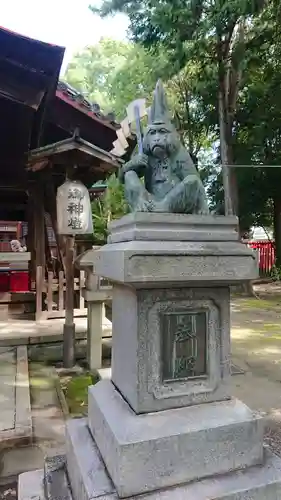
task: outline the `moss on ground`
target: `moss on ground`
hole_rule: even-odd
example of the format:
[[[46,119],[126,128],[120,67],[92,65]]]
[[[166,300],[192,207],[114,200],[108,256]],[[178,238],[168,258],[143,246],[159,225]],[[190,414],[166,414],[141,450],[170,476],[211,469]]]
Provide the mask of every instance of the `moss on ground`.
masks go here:
[[[251,309],[258,310],[256,309],[261,310],[266,311],[264,310],[280,312],[281,310],[281,299],[280,295],[275,296],[273,295],[272,297],[265,299],[261,297],[262,298],[238,298],[240,299],[235,298],[235,304],[239,306],[242,310],[247,310]]]
[[[76,374],[71,376],[61,377],[61,386],[64,393],[69,412],[71,416],[83,416],[87,415],[88,405],[88,387],[95,384],[98,380],[98,378],[89,373],[84,373],[86,374],[78,375]]]

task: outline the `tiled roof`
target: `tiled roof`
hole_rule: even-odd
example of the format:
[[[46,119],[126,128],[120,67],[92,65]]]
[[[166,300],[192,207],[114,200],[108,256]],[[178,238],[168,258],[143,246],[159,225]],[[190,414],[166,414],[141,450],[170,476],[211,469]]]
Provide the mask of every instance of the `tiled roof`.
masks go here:
[[[101,112],[100,106],[96,103],[93,103],[87,100],[84,95],[71,86],[67,83],[59,80],[57,87],[57,91],[56,93],[59,98],[61,93],[64,95],[69,103],[73,102],[77,106],[83,111],[90,115],[95,119],[106,122],[117,129],[121,126],[116,122],[115,118],[115,114],[112,112],[105,115]]]

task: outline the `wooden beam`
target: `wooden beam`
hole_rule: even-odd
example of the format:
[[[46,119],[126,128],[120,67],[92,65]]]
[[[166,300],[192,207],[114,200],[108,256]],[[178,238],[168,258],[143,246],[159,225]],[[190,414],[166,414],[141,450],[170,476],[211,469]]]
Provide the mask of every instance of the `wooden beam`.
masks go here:
[[[8,211],[16,211],[23,210],[23,212],[26,208],[26,204],[22,203],[11,203],[13,202],[8,203],[4,202],[1,200],[0,201],[0,212],[3,208],[3,210]],[[0,195],[1,197],[1,192]]]
[[[48,119],[54,123],[59,124],[63,129],[68,131],[68,134],[72,135],[75,127],[79,127],[81,132],[81,137],[107,151],[113,148],[112,144],[117,138],[115,127],[111,128],[108,121],[104,120],[101,122],[95,120],[95,116],[89,110],[89,114],[85,113],[83,106],[79,106],[79,109],[75,109],[68,98],[68,102],[64,102],[62,99],[56,98],[54,103],[49,112]]]
[[[44,193],[43,186],[39,183],[36,190],[33,191],[34,206],[35,224],[35,234],[36,256],[36,266],[42,266],[45,270],[45,231],[44,227],[45,223],[44,198]]]
[[[109,120],[105,120],[105,118],[100,118],[94,114],[91,110],[82,105],[76,100],[69,97],[62,91],[58,89],[56,91],[56,98],[61,100],[67,104],[74,108],[81,113],[83,113],[96,122],[101,126],[113,130],[111,131],[116,131],[117,127],[112,124]]]
[[[43,288],[44,282],[45,268],[42,268],[42,266],[37,266],[36,269],[36,320],[37,322],[43,319],[43,299],[42,301],[43,295]]]
[[[0,62],[1,79],[0,92],[0,96],[11,100],[30,107],[37,111],[39,106],[44,95],[44,90],[32,88],[19,82],[19,81],[23,81],[23,76],[21,73],[21,78],[18,80],[16,76],[10,77],[5,71],[2,67]]]
[[[65,243],[63,237],[60,235],[58,235],[57,220],[56,194],[52,173],[48,170],[44,171],[44,172],[45,185],[46,203],[46,209],[50,216],[52,226],[54,233],[57,246],[58,256],[59,263],[61,268],[65,270],[65,262],[64,258],[65,248]]]
[[[2,185],[2,183],[1,182],[0,191],[8,192],[12,191],[13,192],[26,192],[26,189],[24,187],[17,185],[12,185],[10,184],[6,185]]]
[[[46,221],[45,216],[44,218],[44,222],[45,246],[45,257],[47,265],[47,267],[46,265],[48,271],[50,270],[49,267],[51,266],[52,262],[52,257],[51,250],[48,239],[48,235]]]
[[[27,170],[33,171],[35,164],[37,169],[41,161],[52,157],[56,157],[53,162],[59,163],[59,157],[63,158],[63,155],[70,152],[73,154],[78,152],[83,154],[88,165],[91,158],[96,159],[107,165],[117,168],[123,163],[121,159],[118,159],[109,153],[78,137],[68,139],[30,151],[27,162]]]

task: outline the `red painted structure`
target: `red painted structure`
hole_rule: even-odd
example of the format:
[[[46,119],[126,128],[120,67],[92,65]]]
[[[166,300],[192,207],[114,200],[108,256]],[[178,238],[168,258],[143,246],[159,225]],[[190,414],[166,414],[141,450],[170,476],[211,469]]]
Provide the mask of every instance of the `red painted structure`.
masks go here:
[[[29,275],[28,270],[22,269],[14,269],[8,261],[4,262],[2,261],[0,265],[0,293],[29,292]],[[4,221],[0,220],[0,252],[2,253],[11,252],[11,248],[10,243],[12,239],[22,240],[22,223],[13,221]]]
[[[21,238],[21,223],[17,221],[6,221],[0,220],[0,252],[11,252],[11,250],[10,241],[14,239],[20,240]]]
[[[4,268],[0,271],[0,293],[9,293],[28,292],[30,289],[30,282],[29,275],[28,271],[16,271],[10,270],[9,266]]]
[[[260,276],[268,276],[275,262],[275,245],[273,241],[252,241],[247,243],[250,247],[258,252]]]

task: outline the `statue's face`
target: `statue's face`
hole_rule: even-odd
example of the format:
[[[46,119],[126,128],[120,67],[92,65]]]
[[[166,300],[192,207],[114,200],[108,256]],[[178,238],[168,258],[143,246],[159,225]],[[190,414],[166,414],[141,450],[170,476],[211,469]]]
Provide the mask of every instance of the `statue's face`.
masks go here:
[[[144,154],[151,155],[160,158],[166,157],[171,155],[179,146],[179,138],[177,132],[173,129],[169,128],[163,124],[156,124],[148,127],[145,135],[144,142]]]
[[[20,242],[17,240],[12,240],[10,243],[12,252],[19,252],[21,247]]]

